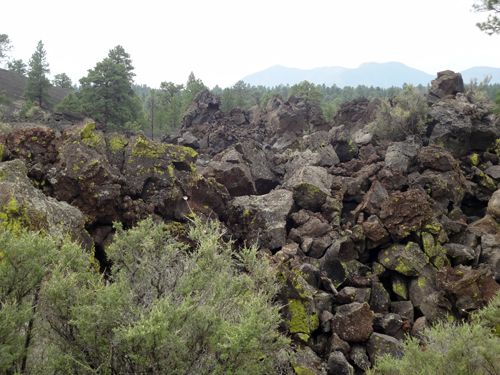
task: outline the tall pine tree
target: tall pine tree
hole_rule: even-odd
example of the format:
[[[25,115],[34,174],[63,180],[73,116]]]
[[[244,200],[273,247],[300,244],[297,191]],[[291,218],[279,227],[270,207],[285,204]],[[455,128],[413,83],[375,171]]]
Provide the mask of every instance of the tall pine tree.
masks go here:
[[[38,102],[41,108],[45,104],[46,106],[50,106],[53,104],[49,101],[50,96],[48,91],[51,86],[50,82],[46,75],[50,73],[49,65],[46,60],[46,53],[42,41],[39,41],[36,50],[29,60],[29,67],[25,90],[23,96],[25,99]]]

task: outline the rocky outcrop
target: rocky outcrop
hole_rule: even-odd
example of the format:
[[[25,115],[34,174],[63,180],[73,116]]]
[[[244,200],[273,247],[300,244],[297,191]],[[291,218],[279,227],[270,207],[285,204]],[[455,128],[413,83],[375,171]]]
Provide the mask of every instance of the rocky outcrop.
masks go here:
[[[76,241],[83,244],[90,249],[92,242],[84,231],[84,215],[76,208],[68,204],[46,196],[34,186],[32,182],[27,176],[27,168],[21,160],[15,160],[1,163],[0,164],[0,230],[5,229],[13,230],[26,227],[34,231],[39,231],[53,237],[61,237],[68,234]]]
[[[437,72],[437,78],[431,82],[431,86],[429,90],[428,99],[428,104],[431,105],[435,104],[438,100],[450,95],[454,96],[458,93],[464,93],[464,85],[462,77],[460,73],[455,73],[449,70]]]

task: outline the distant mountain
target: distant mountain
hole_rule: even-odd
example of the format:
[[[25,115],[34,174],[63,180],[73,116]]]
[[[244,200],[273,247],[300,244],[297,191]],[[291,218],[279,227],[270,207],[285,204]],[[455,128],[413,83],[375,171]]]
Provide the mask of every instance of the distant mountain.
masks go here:
[[[260,85],[268,87],[276,86],[282,84],[288,84],[293,85],[304,80],[317,84],[324,84],[328,86],[336,85],[340,87],[350,86],[354,87],[361,85],[387,88],[393,86],[401,87],[404,83],[417,85],[419,84],[426,85],[437,76],[409,67],[402,63],[396,62],[380,63],[370,62],[361,64],[358,68],[346,68],[337,66],[317,68],[305,70],[306,69],[289,68],[279,65],[274,66],[259,72],[254,73],[247,76],[242,79],[245,83],[256,86]],[[500,68],[480,67],[475,67],[462,72],[464,76],[464,82],[468,83],[471,77],[477,77],[480,81],[486,73],[494,75],[491,83],[500,83]]]
[[[469,83],[472,78],[477,78],[481,82],[485,76],[489,74],[493,75],[490,84],[496,84],[494,83],[500,84],[500,68],[486,67],[475,67],[467,69],[461,72],[464,82],[465,83]]]

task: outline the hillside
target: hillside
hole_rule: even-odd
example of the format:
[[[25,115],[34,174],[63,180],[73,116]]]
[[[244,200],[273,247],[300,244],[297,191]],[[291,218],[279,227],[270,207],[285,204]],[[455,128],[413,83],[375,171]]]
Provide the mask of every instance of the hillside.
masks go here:
[[[361,85],[387,88],[393,86],[401,87],[405,83],[417,85],[419,84],[426,85],[434,78],[434,76],[420,70],[409,67],[404,64],[397,62],[377,63],[371,62],[361,64],[358,68],[351,69],[337,66],[316,68],[312,69],[304,69],[290,68],[278,65],[269,68],[246,76],[242,80],[250,85],[275,86],[282,84],[288,84],[293,85],[304,80],[317,84],[324,84],[328,86],[336,85],[340,87],[350,86],[354,87]],[[471,77],[477,77],[480,81],[486,73],[494,75],[491,83],[500,83],[500,68],[482,67],[476,67],[465,70],[462,74],[465,82],[468,83]]]
[[[14,99],[14,103],[5,107],[7,107],[6,115],[10,115],[21,107],[23,98],[22,97],[25,85],[26,77],[18,73],[10,71],[4,69],[0,69],[0,91],[6,90],[7,97]],[[53,87],[49,89],[50,99],[54,106],[60,103],[64,97],[68,94],[69,90]]]

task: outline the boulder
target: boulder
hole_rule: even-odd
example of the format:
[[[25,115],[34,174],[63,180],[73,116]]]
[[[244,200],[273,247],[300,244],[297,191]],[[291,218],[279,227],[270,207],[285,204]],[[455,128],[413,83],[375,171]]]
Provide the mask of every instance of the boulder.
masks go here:
[[[220,96],[214,94],[207,90],[203,90],[196,95],[195,99],[185,112],[182,119],[182,129],[186,129],[202,125],[206,122],[212,122],[218,118],[221,102]]]
[[[344,125],[332,128],[329,132],[330,136],[330,141],[335,151],[339,158],[340,162],[344,163],[356,157],[357,157],[359,149],[357,145],[349,134]]]
[[[445,102],[438,102],[429,110],[430,123],[432,130],[430,137],[431,142],[442,146],[452,154],[455,158],[463,156],[467,154],[471,148],[471,143],[472,123],[470,117],[466,115],[451,103]]]
[[[385,159],[385,167],[392,170],[398,169],[406,173],[410,167],[414,165],[416,161],[417,151],[416,147],[412,145],[407,142],[397,142],[387,148]]]
[[[298,206],[312,211],[316,211],[320,210],[322,205],[326,202],[326,198],[330,195],[330,190],[333,178],[332,176],[328,174],[324,168],[318,167],[303,167],[295,172],[283,185],[283,188],[287,188],[293,190],[293,197]]]
[[[230,202],[228,217],[227,223],[231,230],[234,237],[246,242],[247,247],[254,244],[273,250],[285,245],[286,241],[286,220],[294,205],[292,192],[285,190],[275,190],[270,193],[260,196],[245,196],[237,197]]]
[[[322,375],[321,367],[322,369],[322,363],[321,359],[314,353],[312,349],[307,346],[303,346],[291,357],[290,361],[296,374],[318,375]]]
[[[27,168],[21,160],[0,162],[0,229],[8,229],[13,230],[25,228],[35,231],[41,231],[50,236],[59,237],[68,234],[76,241],[81,243],[89,238],[83,234],[84,224],[84,215],[76,208],[71,206],[65,202],[61,202],[46,196],[40,190],[35,187],[27,176]]]
[[[390,355],[396,359],[400,359],[403,357],[403,353],[402,348],[398,340],[390,336],[381,333],[373,332],[368,340],[366,348],[372,365],[376,364],[376,358],[380,356]]]
[[[396,241],[409,236],[411,232],[418,231],[426,221],[430,219],[432,215],[430,205],[426,199],[418,192],[414,190],[409,190],[404,192],[396,192],[392,194],[384,200],[381,206],[381,211],[380,218],[384,226]]]
[[[354,344],[351,348],[350,355],[351,360],[353,361],[355,365],[361,369],[366,371],[371,367],[371,363],[368,357],[366,348],[363,346],[358,344]]]
[[[444,172],[448,171],[457,170],[458,166],[458,161],[452,156],[450,152],[446,151],[442,146],[435,144],[428,145],[430,146],[423,147],[418,150],[418,156],[417,158],[420,165],[424,168],[429,168],[440,171]]]
[[[462,77],[460,73],[456,73],[450,70],[446,70],[437,73],[437,79],[431,81],[431,86],[429,90],[428,97],[428,105],[431,106],[444,97],[450,95],[455,95],[458,93],[464,93],[464,85]]]
[[[335,351],[330,354],[328,361],[328,375],[349,375],[353,374],[354,370],[353,368],[346,359],[343,353],[339,351]]]
[[[349,304],[339,306],[331,322],[332,331],[338,335],[343,340],[349,342],[361,342],[367,340],[373,331],[373,316],[369,303],[360,303],[354,302]]]
[[[410,242],[406,245],[398,244],[393,245],[385,250],[381,250],[378,255],[378,261],[386,268],[396,271],[405,276],[419,276],[421,275],[429,277],[435,277],[435,271],[428,258],[420,248],[418,244]]]

